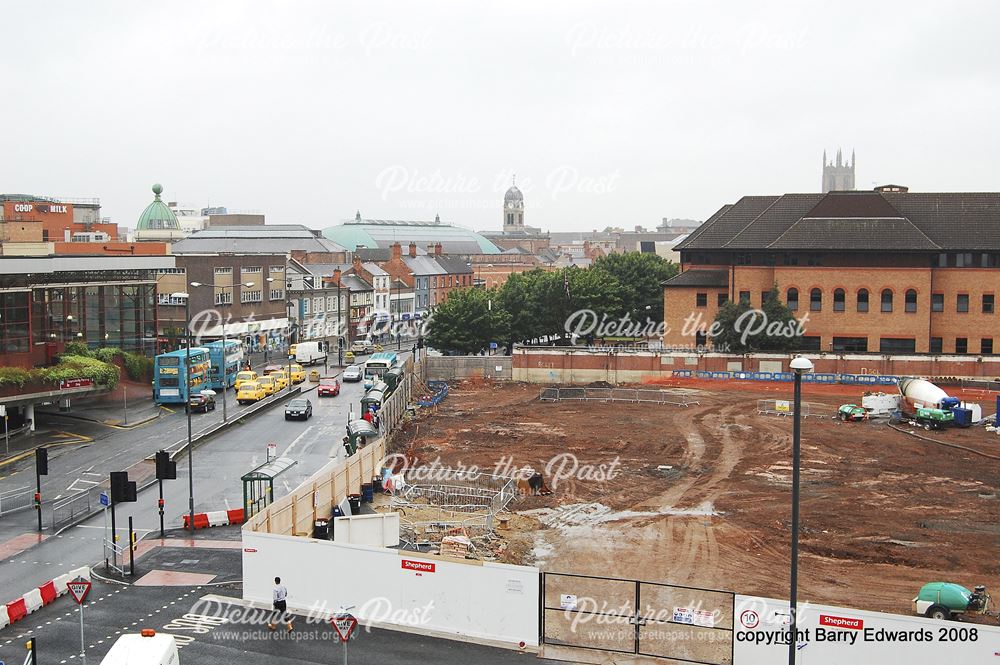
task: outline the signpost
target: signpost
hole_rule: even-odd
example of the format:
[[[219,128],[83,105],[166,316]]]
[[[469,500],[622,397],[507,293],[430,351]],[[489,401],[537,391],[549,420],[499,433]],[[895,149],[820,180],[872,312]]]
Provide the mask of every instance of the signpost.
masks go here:
[[[338,614],[333,617],[330,622],[340,638],[341,642],[343,643],[344,665],[348,664],[347,643],[358,623],[357,618],[350,614]]]
[[[269,462],[274,461],[277,457],[277,447],[276,443],[268,443],[266,451],[266,461]]]
[[[67,583],[68,590],[79,606],[81,645],[81,653],[80,651],[81,662],[85,665],[86,661],[84,631],[83,603],[92,585],[92,583],[81,578],[75,580]]]
[[[6,453],[9,457],[9,438],[8,421],[8,417],[6,413],[6,406],[1,404],[0,405],[0,417],[3,417],[4,422]]]

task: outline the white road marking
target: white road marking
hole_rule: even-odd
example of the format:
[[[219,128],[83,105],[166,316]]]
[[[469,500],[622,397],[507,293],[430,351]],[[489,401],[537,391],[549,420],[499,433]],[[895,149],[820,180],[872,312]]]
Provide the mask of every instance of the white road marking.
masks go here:
[[[282,454],[282,456],[288,456],[294,447],[313,429],[313,425],[309,425],[286,449]]]

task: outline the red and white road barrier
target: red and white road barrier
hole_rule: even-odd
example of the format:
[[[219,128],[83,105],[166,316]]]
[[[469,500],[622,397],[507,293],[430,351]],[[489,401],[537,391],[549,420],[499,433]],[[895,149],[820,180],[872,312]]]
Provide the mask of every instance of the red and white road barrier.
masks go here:
[[[26,593],[20,598],[0,606],[0,629],[18,621],[42,607],[51,603],[57,598],[67,593],[68,589],[67,583],[80,577],[89,581],[92,579],[89,567],[82,567],[55,578]]]
[[[237,525],[242,524],[245,520],[245,514],[243,509],[234,509],[232,510],[214,511],[194,514],[194,529],[199,529],[218,526]],[[190,529],[190,515],[183,515],[184,529]]]

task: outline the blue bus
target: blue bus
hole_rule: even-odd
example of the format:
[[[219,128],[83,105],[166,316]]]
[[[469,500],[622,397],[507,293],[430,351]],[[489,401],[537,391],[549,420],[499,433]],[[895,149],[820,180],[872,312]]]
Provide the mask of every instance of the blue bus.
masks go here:
[[[364,373],[364,386],[365,390],[369,389],[380,380],[384,373],[399,366],[398,356],[396,352],[378,352],[371,355],[365,364]]]
[[[208,387],[214,390],[222,390],[230,388],[234,385],[237,373],[241,370],[243,359],[242,345],[237,340],[227,339],[225,343],[225,367],[223,371],[223,340],[212,341],[204,346],[208,349],[211,365],[211,371],[208,381]]]
[[[154,360],[153,391],[154,402],[158,404],[186,404],[189,398],[187,390],[187,372],[188,350],[183,349],[158,355]],[[191,389],[193,394],[209,387],[208,383],[211,366],[208,349],[200,347],[192,347],[190,351],[191,369],[190,367]]]

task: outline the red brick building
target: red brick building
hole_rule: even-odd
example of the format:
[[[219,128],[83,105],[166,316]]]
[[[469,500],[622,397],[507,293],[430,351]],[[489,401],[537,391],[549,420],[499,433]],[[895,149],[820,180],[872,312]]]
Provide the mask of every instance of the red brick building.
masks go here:
[[[1000,193],[910,193],[903,187],[887,186],[874,191],[742,197],[737,203],[723,207],[679,245],[682,273],[664,283],[665,345],[688,345],[705,342],[703,334],[695,334],[692,323],[701,322],[701,331],[709,327],[723,302],[743,300],[757,308],[773,286],[799,319],[808,313],[801,350],[844,352],[993,354],[997,320],[996,299],[1000,285]]]

